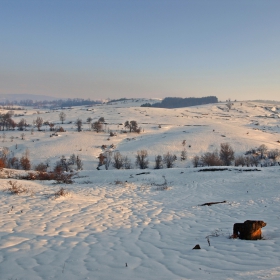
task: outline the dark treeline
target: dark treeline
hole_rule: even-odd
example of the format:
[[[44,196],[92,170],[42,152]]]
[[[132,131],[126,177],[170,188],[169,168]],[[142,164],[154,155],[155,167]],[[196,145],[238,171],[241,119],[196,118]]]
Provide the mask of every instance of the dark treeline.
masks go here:
[[[88,99],[84,99],[78,98],[72,99],[68,98],[70,99],[60,99],[56,100],[48,101],[47,100],[43,101],[29,100],[31,99],[16,101],[11,102],[9,101],[1,102],[0,105],[5,106],[11,106],[15,105],[16,106],[24,106],[43,107],[50,107],[48,108],[57,107],[63,107],[82,106],[89,106],[97,104],[100,104],[100,102],[95,101]]]
[[[206,104],[214,103],[218,103],[218,98],[214,96],[207,96],[209,97],[195,98],[194,97],[188,98],[168,97],[163,99],[162,102],[153,104],[154,105],[149,104],[143,104],[144,106],[142,107],[148,107],[150,105],[149,107],[165,108],[177,108],[184,107],[201,105]]]
[[[59,100],[58,101],[59,105],[57,106],[63,107],[80,106],[89,106],[97,104],[100,104],[101,102],[94,101],[89,99],[84,99],[74,98],[76,99]]]

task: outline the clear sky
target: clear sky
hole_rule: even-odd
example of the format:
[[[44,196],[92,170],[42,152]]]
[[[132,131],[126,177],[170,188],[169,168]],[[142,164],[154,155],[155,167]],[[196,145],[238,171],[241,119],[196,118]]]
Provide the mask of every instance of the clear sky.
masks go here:
[[[75,97],[97,99],[104,98],[137,97],[198,97],[214,95],[223,100],[230,98],[234,100],[259,99],[280,100],[280,0],[204,0],[89,0],[0,0],[0,94],[26,93],[75,98]]]

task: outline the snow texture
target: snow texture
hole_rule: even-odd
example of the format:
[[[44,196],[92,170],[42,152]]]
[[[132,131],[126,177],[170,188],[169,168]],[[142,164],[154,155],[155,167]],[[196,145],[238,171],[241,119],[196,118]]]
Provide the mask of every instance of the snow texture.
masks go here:
[[[249,172],[247,167],[230,167],[225,171],[199,172],[202,168],[193,168],[191,162],[192,156],[217,149],[221,143],[229,142],[238,155],[251,148],[266,144],[270,150],[279,148],[279,106],[274,104],[251,102],[235,103],[231,111],[222,103],[173,110],[137,107],[142,103],[130,102],[96,106],[90,111],[85,108],[64,109],[67,124],[60,124],[58,115],[61,110],[53,111],[33,109],[26,108],[24,116],[29,124],[38,116],[64,127],[67,131],[51,137],[47,127],[42,127],[46,131],[26,131],[26,140],[20,140],[21,131],[5,131],[6,137],[0,139],[2,147],[8,147],[15,156],[19,156],[29,147],[31,163],[36,164],[48,159],[52,166],[63,154],[67,157],[74,153],[80,156],[84,163],[84,169],[76,175],[72,185],[57,185],[52,182],[19,180],[14,177],[23,171],[1,170],[0,199],[0,279],[158,279],[280,279],[279,184],[279,166],[261,167]],[[129,157],[134,165],[136,152],[144,148],[148,151],[150,164],[148,169],[117,170],[112,167],[108,170],[96,170],[102,144],[114,144],[116,150]],[[231,239],[233,223],[249,220],[264,220],[268,225],[262,229],[264,239],[255,241]],[[169,151],[178,156],[174,168],[153,170],[155,156]],[[106,132],[87,131],[89,126],[85,122],[89,116],[95,121],[104,116],[106,123]],[[136,120],[145,132],[139,133],[120,133],[126,120]],[[10,181],[27,188],[27,192],[14,196],[8,190]],[[186,140],[187,161],[180,161],[182,140]],[[73,123],[80,117],[84,123],[82,132],[77,132]],[[67,196],[55,197],[54,193],[62,186],[68,191]],[[226,200],[226,203],[209,206],[198,206],[204,203]],[[108,128],[118,134],[108,141]],[[191,250],[197,243],[201,250]],[[12,118],[19,122],[22,116]],[[15,137],[12,143],[9,136]]]

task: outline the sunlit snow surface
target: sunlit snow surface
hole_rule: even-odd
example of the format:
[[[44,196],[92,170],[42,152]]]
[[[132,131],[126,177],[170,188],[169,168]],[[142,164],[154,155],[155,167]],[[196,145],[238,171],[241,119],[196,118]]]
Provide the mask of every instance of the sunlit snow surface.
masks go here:
[[[50,138],[50,131],[26,133],[26,140],[15,139],[11,142],[9,136],[20,137],[21,131],[6,132],[6,140],[0,143],[19,156],[29,146],[31,161],[37,163],[49,158],[52,164],[62,155],[69,156],[73,153],[80,155],[84,163],[84,170],[77,174],[73,185],[56,185],[51,182],[29,181],[18,180],[20,184],[28,189],[28,193],[13,195],[6,191],[10,182],[18,181],[10,178],[1,179],[0,194],[0,279],[183,279],[280,279],[280,216],[279,212],[280,194],[280,166],[265,168],[258,167],[258,171],[244,171],[249,168],[231,167],[225,171],[199,172],[200,168],[191,168],[191,159],[194,155],[219,148],[220,143],[229,142],[239,155],[250,148],[265,144],[271,149],[279,148],[279,119],[272,114],[280,114],[276,104],[245,103],[235,103],[232,110],[226,113],[224,104],[209,105],[171,110],[163,109],[132,107],[137,104],[119,104],[94,107],[94,113],[79,109],[66,110],[67,122],[74,121],[79,117],[85,121],[89,115],[96,120],[103,115],[111,130],[123,129],[119,124],[127,120],[137,120],[144,130],[141,134],[119,134],[108,141],[108,133],[97,133],[89,131],[75,132],[73,124],[62,125],[68,131]],[[151,173],[138,175],[143,171],[135,168],[130,170],[96,170],[101,144],[116,144],[116,149],[134,161],[136,150],[147,149],[150,157],[150,169],[143,170]],[[267,224],[263,231],[263,240],[249,241],[229,238],[234,224],[248,219],[264,220]],[[178,159],[173,169],[154,170],[154,156],[168,151],[177,154]],[[40,117],[59,123],[58,112],[45,113],[42,109]],[[55,199],[53,195],[62,186],[66,188],[70,195]],[[179,161],[183,140],[186,140],[187,161]],[[226,203],[209,206],[199,206],[205,202],[226,201]],[[26,117],[29,123],[38,116],[29,110]],[[191,250],[196,244],[200,244],[201,250]],[[163,191],[164,177],[167,183]],[[84,131],[89,126],[84,123]]]

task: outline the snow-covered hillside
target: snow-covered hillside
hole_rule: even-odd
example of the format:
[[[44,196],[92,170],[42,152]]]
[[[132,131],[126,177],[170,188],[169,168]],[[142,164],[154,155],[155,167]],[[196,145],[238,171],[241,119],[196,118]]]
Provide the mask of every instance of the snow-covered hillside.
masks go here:
[[[102,152],[101,145],[109,146],[113,144],[115,148],[111,151],[119,151],[133,161],[138,150],[147,149],[151,168],[153,167],[155,155],[174,152],[180,159],[180,154],[183,149],[182,141],[186,139],[186,148],[189,160],[175,163],[177,167],[184,167],[191,166],[191,160],[194,155],[199,155],[207,151],[213,151],[220,147],[221,143],[228,142],[238,155],[250,149],[264,144],[270,149],[279,148],[280,132],[279,122],[280,110],[279,106],[258,103],[236,102],[230,111],[224,103],[194,107],[189,107],[178,109],[166,109],[139,107],[142,103],[125,101],[108,105],[100,105],[92,107],[75,107],[67,109],[51,111],[33,109],[27,109],[23,111],[14,111],[21,116],[12,118],[17,122],[24,117],[29,125],[39,116],[45,121],[51,122],[58,126],[62,126],[66,131],[52,137],[48,125],[43,125],[40,132],[35,127],[33,135],[29,126],[26,131],[9,131],[2,132],[1,145],[9,148],[12,153],[19,158],[28,147],[33,165],[48,160],[53,164],[63,155],[67,157],[74,153],[82,158],[86,170],[95,169],[98,164],[98,156]],[[105,118],[104,132],[97,133],[90,130],[90,125],[86,120],[91,117],[93,123],[101,117]],[[132,133],[120,133],[125,130],[124,122],[135,120],[142,129],[140,134]],[[83,131],[78,133],[74,123],[79,117],[83,122]],[[59,114],[62,110],[67,115],[63,125],[59,119]],[[109,137],[109,131],[117,132],[117,136]],[[23,132],[25,140],[20,140]],[[13,142],[9,139],[14,136]]]
[[[9,148],[10,153],[19,158],[28,148],[32,165],[48,161],[51,169],[62,156],[79,155],[83,162],[83,169],[74,178],[74,183],[69,185],[57,185],[50,181],[35,181],[19,180],[12,174],[19,171],[2,170],[0,190],[0,279],[196,279],[280,279],[280,269],[279,180],[280,166],[251,168],[230,166],[223,171],[202,172],[203,168],[192,168],[192,157],[220,148],[221,143],[230,143],[237,156],[264,143],[270,149],[280,149],[280,107],[276,104],[257,102],[235,102],[230,111],[224,103],[177,109],[165,109],[138,107],[143,103],[126,101],[89,107],[70,108],[51,111],[34,109],[16,110],[13,119],[18,123],[23,117],[30,125],[38,116],[67,130],[51,136],[48,125],[43,125],[40,132],[27,126],[27,131],[1,131],[1,146]],[[231,238],[233,224],[250,219],[266,221],[267,225],[263,230],[263,240],[249,241]],[[133,168],[129,170],[116,170],[111,165],[107,171],[103,166],[98,172],[98,157],[104,150],[100,146],[113,144],[112,152],[118,151],[130,159]],[[178,155],[174,168],[154,170],[155,156],[168,153]],[[148,150],[149,168],[144,170],[136,169],[135,156],[138,150]],[[104,131],[98,133],[91,130],[87,120],[97,121],[102,116],[105,120]],[[141,134],[130,133],[124,126],[125,121],[136,120],[141,128]],[[13,184],[26,188],[25,192],[18,195],[9,194],[8,188]],[[63,186],[69,194],[60,198],[53,195]],[[79,133],[74,123],[78,119],[83,120],[83,130]],[[180,153],[185,147],[188,160],[180,161]],[[199,205],[215,201],[227,201],[225,203],[208,206]],[[67,115],[63,125],[59,119],[61,110]],[[201,250],[191,250],[196,244],[200,244]],[[109,131],[117,135],[110,136]]]

